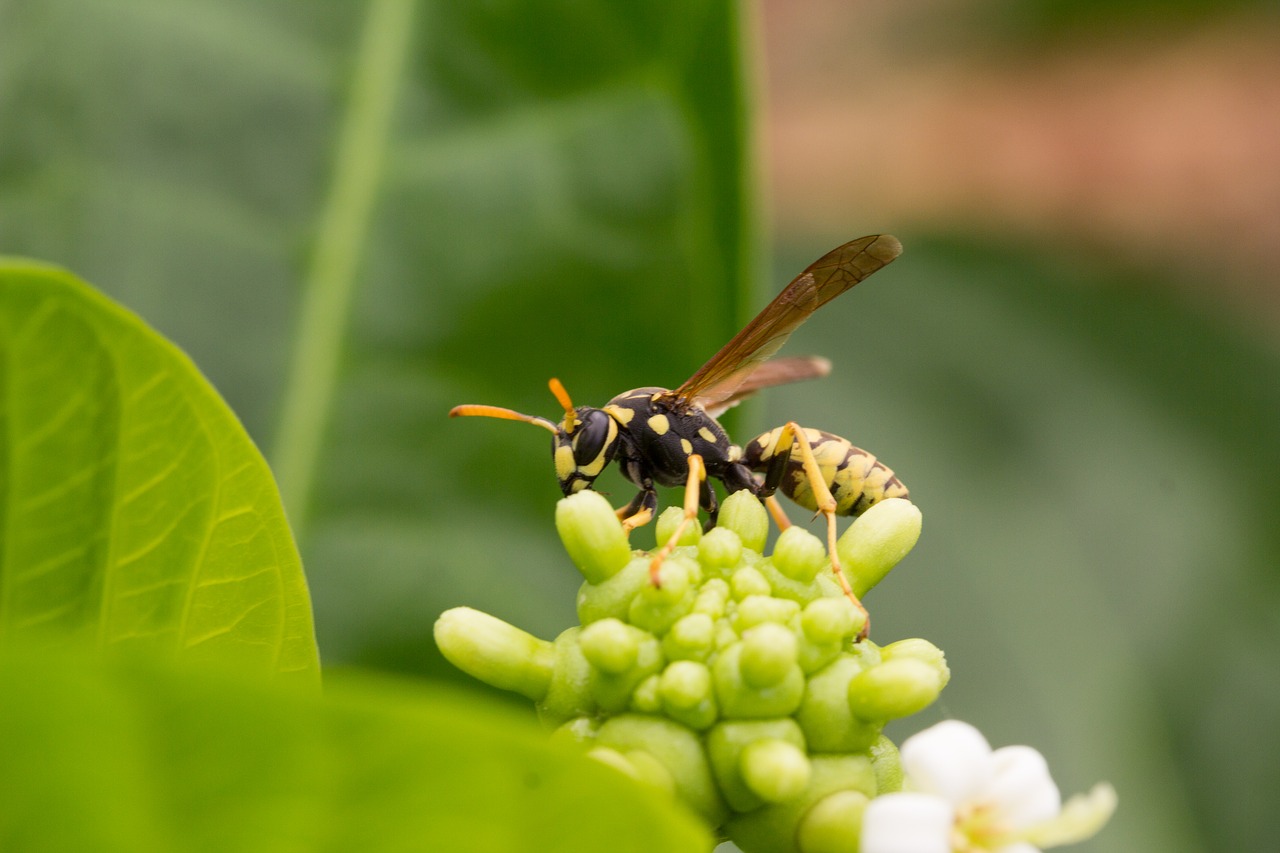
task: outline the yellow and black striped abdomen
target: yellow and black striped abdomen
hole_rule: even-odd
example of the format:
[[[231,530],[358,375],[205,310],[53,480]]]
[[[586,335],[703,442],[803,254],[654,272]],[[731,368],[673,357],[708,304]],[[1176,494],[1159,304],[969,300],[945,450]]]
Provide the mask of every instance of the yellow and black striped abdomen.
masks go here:
[[[872,454],[831,433],[806,428],[804,432],[824,479],[837,503],[836,514],[856,517],[886,497],[908,497],[908,489],[891,471]],[[817,504],[804,469],[802,452],[797,443],[793,443],[786,471],[778,488],[801,507],[816,511]],[[743,463],[755,471],[765,472],[778,451],[777,444],[784,427],[780,427],[756,437],[743,448]]]

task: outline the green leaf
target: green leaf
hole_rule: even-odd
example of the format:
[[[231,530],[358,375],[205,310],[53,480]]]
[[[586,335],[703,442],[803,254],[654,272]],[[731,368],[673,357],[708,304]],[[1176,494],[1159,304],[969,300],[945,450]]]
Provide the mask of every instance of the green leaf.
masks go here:
[[[326,659],[421,671],[432,664],[430,626],[440,611],[459,604],[479,605],[550,636],[573,619],[574,572],[548,531],[557,489],[543,432],[518,424],[445,417],[458,403],[491,403],[549,416],[558,410],[545,382],[557,375],[580,403],[599,405],[630,387],[681,383],[736,330],[755,285],[757,253],[738,4],[724,0],[594,1],[479,4],[450,2],[263,3],[252,0],[121,0],[108,4],[44,0],[0,6],[0,238],[4,251],[55,259],[137,311],[193,356],[276,464],[306,562]],[[601,482],[617,505],[634,490],[611,470]]]
[[[332,678],[323,697],[215,672],[179,671],[136,660],[105,667],[50,654],[0,656],[0,684],[23,686],[0,694],[0,849],[39,853],[73,850],[106,853],[143,850],[226,851],[462,851],[503,853],[573,851],[706,851],[711,845],[705,829],[667,795],[642,786],[563,743],[552,743],[530,718],[483,705],[451,691],[367,678]]]
[[[317,663],[309,600],[299,561],[269,469],[228,408],[181,351],[77,279],[51,267],[0,258],[0,636],[6,644],[27,638],[70,635],[104,650],[153,650],[183,660],[234,660],[263,671],[315,676]]]

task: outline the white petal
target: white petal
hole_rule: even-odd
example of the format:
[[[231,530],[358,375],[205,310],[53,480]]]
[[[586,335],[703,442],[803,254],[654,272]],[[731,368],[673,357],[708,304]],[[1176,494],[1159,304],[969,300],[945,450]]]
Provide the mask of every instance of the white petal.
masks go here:
[[[1087,794],[1075,796],[1069,799],[1057,817],[1032,828],[1028,833],[1028,839],[1045,848],[1077,843],[1091,837],[1098,832],[1114,812],[1117,804],[1117,794],[1109,784],[1099,783]]]
[[[900,748],[901,764],[913,789],[943,797],[956,806],[971,802],[989,783],[992,771],[990,746],[980,732],[971,725],[955,720],[948,720],[937,724],[907,739]]]
[[[1016,842],[997,849],[996,853],[1041,853],[1040,849],[1026,842]]]
[[[979,796],[996,807],[1001,819],[1013,828],[1020,829],[1051,819],[1061,811],[1061,795],[1049,772],[1045,759],[1037,750],[1027,746],[1010,746],[996,750],[992,756],[993,775],[987,788]]]
[[[859,853],[951,853],[950,838],[955,819],[954,811],[948,801],[936,796],[914,793],[894,793],[880,796],[870,800],[863,814]]]

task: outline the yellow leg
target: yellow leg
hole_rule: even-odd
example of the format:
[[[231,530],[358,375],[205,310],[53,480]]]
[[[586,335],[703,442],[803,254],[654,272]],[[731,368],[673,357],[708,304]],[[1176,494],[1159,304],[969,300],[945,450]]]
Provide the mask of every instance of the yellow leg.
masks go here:
[[[769,513],[778,527],[780,531],[788,529],[791,525],[783,507],[774,495],[771,495],[765,499],[765,505]]]
[[[652,511],[647,508],[642,509],[630,516],[623,518],[623,514],[628,508],[624,507],[616,511],[622,522],[622,526],[625,534],[629,536],[632,530],[646,524],[651,520],[653,515]]]
[[[656,587],[660,586],[659,572],[662,564],[676,546],[688,525],[697,520],[701,485],[706,478],[705,469],[701,456],[695,454],[688,456],[688,472],[682,518],[676,529],[650,563],[650,582]]]
[[[828,548],[832,569],[845,595],[866,618],[859,640],[865,638],[869,631],[869,614],[851,588],[840,564],[837,551],[836,502],[814,456],[812,448],[802,427],[794,422],[788,422],[777,444],[784,448],[788,431],[801,451],[804,470],[816,503],[817,511],[827,518]]]

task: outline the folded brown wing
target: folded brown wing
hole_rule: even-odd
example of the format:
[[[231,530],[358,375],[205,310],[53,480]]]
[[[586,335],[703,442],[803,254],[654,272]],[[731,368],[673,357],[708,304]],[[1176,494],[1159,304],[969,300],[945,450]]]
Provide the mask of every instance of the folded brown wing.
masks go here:
[[[851,241],[829,252],[805,269],[758,315],[692,376],[672,393],[680,401],[701,403],[710,410],[734,398],[739,390],[781,347],[792,333],[815,311],[893,260],[901,253],[901,243],[892,235],[872,235]],[[753,386],[759,388],[777,381]]]

